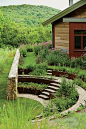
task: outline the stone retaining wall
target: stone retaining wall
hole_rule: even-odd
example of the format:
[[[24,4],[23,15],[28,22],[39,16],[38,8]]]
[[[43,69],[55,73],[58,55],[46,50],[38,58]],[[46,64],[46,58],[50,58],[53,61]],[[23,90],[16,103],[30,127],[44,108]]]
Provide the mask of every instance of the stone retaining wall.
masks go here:
[[[17,90],[18,76],[18,66],[20,55],[19,49],[17,49],[14,59],[10,72],[8,78],[7,88],[6,95],[6,99],[9,100],[13,99],[17,99]]]

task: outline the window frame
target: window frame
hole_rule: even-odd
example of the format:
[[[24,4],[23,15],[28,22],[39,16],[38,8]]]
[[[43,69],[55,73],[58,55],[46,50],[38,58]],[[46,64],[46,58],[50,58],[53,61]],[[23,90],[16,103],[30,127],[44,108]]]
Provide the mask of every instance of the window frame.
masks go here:
[[[86,31],[86,30],[79,29],[79,30],[78,29],[74,29],[74,51],[86,51],[86,49],[83,49],[83,37],[85,36],[86,38],[86,34],[83,33],[83,31]],[[78,36],[76,37],[80,36],[81,38],[81,49],[79,49],[77,48],[76,50],[75,45],[75,37]],[[75,34],[75,31],[82,31],[81,32],[81,34]]]

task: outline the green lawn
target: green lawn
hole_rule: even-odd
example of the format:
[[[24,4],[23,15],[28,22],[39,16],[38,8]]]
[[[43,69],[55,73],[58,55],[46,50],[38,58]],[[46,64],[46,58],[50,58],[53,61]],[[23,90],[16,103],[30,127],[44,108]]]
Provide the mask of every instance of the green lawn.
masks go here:
[[[31,65],[35,65],[36,64],[36,60],[34,52],[27,52],[27,56],[24,58],[24,62],[22,67],[25,68],[26,68]]]

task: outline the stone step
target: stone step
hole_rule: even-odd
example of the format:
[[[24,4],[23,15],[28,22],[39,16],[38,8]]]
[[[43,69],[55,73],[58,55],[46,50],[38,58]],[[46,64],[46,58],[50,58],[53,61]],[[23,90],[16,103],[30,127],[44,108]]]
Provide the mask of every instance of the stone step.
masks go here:
[[[48,100],[50,98],[48,96],[41,94],[37,97],[39,97],[43,99]]]
[[[47,73],[47,75],[52,75],[52,73]]]
[[[57,83],[61,83],[63,81],[60,79],[56,80],[53,80]]]
[[[44,91],[41,93],[47,96],[49,96],[49,92],[45,91]]]
[[[48,89],[43,90],[49,92],[54,93],[57,91],[50,89],[46,88]]]
[[[51,83],[49,84],[56,87],[60,87],[60,84],[56,83]]]
[[[47,72],[52,72],[52,70],[47,70]]]
[[[52,86],[48,86],[47,89],[49,88],[50,89],[55,90],[55,91],[59,89],[58,87]]]
[[[39,115],[35,117],[41,119],[42,118],[42,114]]]

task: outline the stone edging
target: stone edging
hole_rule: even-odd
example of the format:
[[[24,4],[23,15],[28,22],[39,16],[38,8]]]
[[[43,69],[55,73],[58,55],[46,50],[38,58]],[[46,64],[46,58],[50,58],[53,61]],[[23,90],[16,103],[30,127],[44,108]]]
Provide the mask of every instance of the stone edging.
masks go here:
[[[8,100],[12,99],[16,99],[17,97],[17,90],[18,76],[18,66],[20,55],[19,49],[17,49],[14,59],[10,72],[8,78],[7,88],[6,95],[6,99]]]

